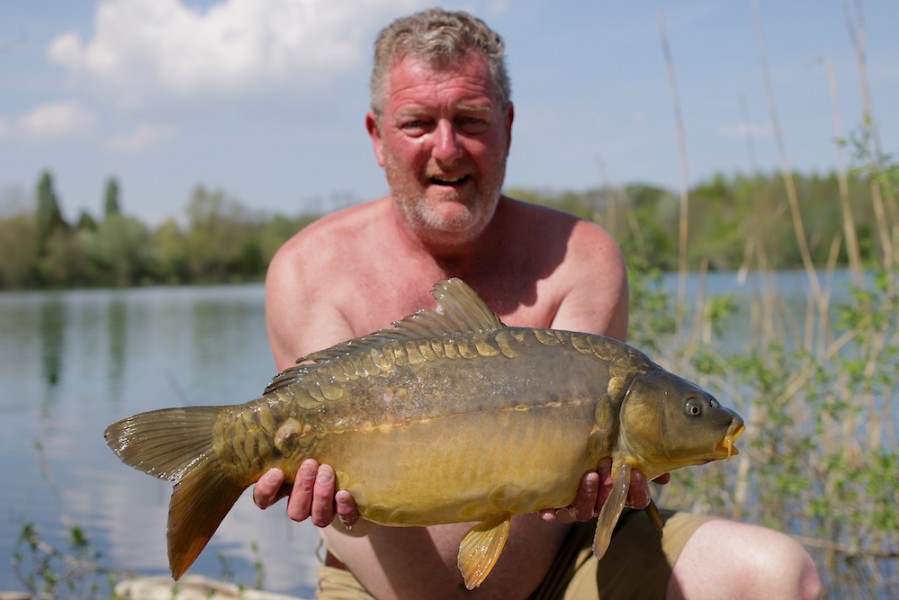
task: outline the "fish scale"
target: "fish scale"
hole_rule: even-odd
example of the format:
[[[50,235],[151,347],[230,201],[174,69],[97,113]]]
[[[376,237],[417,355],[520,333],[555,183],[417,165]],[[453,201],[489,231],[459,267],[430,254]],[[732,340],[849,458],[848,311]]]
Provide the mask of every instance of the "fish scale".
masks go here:
[[[386,329],[300,358],[296,366],[276,375],[258,399],[241,405],[164,409],[131,416],[107,427],[106,441],[124,463],[174,483],[167,532],[170,567],[176,580],[193,563],[243,490],[270,468],[282,468],[289,484],[302,461],[309,457],[334,467],[339,487],[352,493],[362,518],[387,526],[424,526],[442,523],[475,522],[459,546],[459,567],[467,588],[477,587],[491,570],[503,548],[513,515],[570,505],[584,473],[596,469],[600,459],[611,457],[615,487],[600,513],[593,551],[601,557],[625,502],[632,469],[638,469],[649,479],[669,470],[726,458],[736,453],[734,442],[744,429],[742,419],[697,386],[662,369],[635,348],[603,336],[554,330],[506,327],[472,289],[457,279],[435,285],[436,310],[424,309]]]

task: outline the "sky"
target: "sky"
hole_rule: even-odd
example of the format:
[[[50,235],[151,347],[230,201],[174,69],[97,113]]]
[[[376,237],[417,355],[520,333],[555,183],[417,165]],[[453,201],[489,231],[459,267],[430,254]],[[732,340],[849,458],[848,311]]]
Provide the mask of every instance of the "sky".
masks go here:
[[[387,188],[364,128],[372,43],[379,29],[395,18],[432,5],[417,0],[0,0],[0,215],[29,208],[40,173],[50,170],[65,218],[75,220],[81,211],[100,214],[107,180],[115,176],[120,186],[122,211],[151,223],[183,215],[194,189],[200,184],[264,214],[318,212],[385,195]],[[685,179],[690,185],[715,175],[777,170],[781,163],[772,123],[779,123],[789,166],[806,173],[827,172],[837,166],[836,122],[843,136],[858,128],[862,113],[861,81],[849,25],[863,23],[867,77],[873,111],[887,153],[899,150],[899,4],[893,0],[757,0],[776,113],[772,113],[763,77],[753,0],[610,1],[526,0],[446,0],[443,8],[467,10],[482,18],[504,37],[516,116],[505,185],[561,192],[645,182],[677,190]],[[660,23],[664,24],[683,125],[686,153],[680,153],[671,78],[662,49]]]

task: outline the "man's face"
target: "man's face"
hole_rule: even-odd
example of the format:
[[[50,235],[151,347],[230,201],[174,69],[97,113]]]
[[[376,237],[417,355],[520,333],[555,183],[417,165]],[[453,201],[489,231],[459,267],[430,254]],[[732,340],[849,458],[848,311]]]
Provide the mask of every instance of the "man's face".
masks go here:
[[[445,69],[438,69],[409,55],[397,61],[388,74],[383,111],[379,119],[369,112],[366,120],[379,164],[383,167],[395,202],[409,225],[425,243],[451,247],[473,240],[484,228],[493,216],[501,191],[511,136],[512,108],[501,106],[486,60],[480,53],[471,52]]]

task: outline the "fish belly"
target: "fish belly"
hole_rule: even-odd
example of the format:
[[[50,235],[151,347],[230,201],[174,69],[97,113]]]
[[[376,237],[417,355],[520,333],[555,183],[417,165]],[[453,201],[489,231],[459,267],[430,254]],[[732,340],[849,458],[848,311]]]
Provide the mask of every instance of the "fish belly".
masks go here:
[[[588,440],[591,431],[593,408],[587,402],[564,407],[541,407],[459,415],[342,434],[334,443],[340,447],[331,460],[337,466],[338,484],[352,493],[366,519],[384,524],[403,525],[424,525],[482,520],[490,516],[531,512],[544,508],[566,506],[573,500],[580,478],[588,470],[596,467],[596,458],[590,455]]]

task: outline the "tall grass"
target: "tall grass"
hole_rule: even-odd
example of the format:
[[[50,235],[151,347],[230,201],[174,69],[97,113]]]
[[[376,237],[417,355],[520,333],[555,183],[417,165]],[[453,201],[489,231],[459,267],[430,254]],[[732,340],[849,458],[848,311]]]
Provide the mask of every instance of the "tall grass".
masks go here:
[[[841,182],[847,179],[845,152],[849,151],[856,169],[867,177],[878,225],[877,251],[863,264],[851,211],[853,201],[848,186],[841,185],[843,235],[834,240],[825,264],[814,264],[808,249],[801,205],[797,196],[778,118],[775,93],[769,77],[758,3],[752,0],[761,66],[787,195],[786,213],[791,220],[807,284],[804,314],[796,315],[779,300],[778,280],[768,267],[769,248],[749,231],[742,274],[750,274],[758,290],[749,309],[751,335],[741,345],[725,347],[717,332],[728,325],[733,305],[729,297],[707,297],[702,286],[688,310],[681,290],[673,307],[647,274],[634,270],[633,322],[641,325],[631,334],[633,343],[659,349],[671,365],[715,391],[744,414],[749,424],[736,461],[676,473],[674,482],[660,491],[664,505],[759,523],[791,533],[808,547],[818,563],[829,595],[837,597],[899,597],[899,450],[895,441],[899,407],[899,283],[896,270],[899,247],[899,216],[896,209],[899,165],[883,152],[872,111],[865,70],[864,25],[860,2],[846,12],[846,21],[856,50],[864,109],[857,131],[835,147]],[[834,110],[834,132],[842,136],[838,113],[838,87],[832,70],[825,64]],[[660,17],[663,50],[672,80],[676,115],[680,113],[670,51]],[[659,314],[665,310],[692,323],[692,327],[673,326]],[[848,277],[838,277],[836,266],[842,248],[849,260]],[[685,221],[689,200],[682,197],[681,219]],[[682,260],[679,281],[686,276]]]

